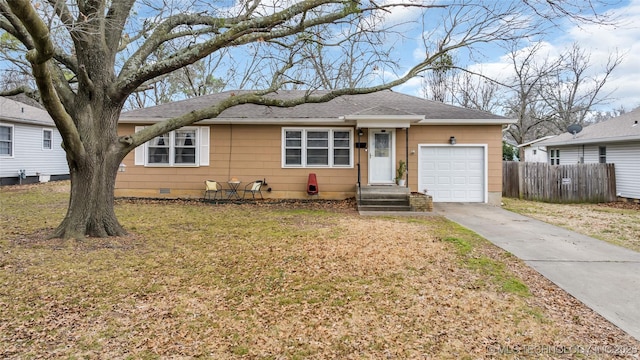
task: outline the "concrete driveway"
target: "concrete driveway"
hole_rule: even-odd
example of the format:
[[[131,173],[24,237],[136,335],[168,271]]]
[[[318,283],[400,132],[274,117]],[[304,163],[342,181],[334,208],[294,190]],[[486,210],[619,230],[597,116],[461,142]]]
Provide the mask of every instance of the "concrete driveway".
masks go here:
[[[503,249],[523,260],[531,267],[630,335],[640,340],[640,253],[614,245],[527,217],[503,209],[499,207],[485,204],[457,203],[438,203],[433,205],[435,212],[477,233]]]

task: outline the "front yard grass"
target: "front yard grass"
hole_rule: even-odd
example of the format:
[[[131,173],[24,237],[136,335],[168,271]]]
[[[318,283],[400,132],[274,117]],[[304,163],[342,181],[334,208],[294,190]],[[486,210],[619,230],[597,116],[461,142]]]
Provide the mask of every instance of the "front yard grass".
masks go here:
[[[303,209],[265,203],[240,205],[216,205],[184,201],[117,201],[116,212],[131,236],[79,241],[47,240],[45,235],[63,218],[68,200],[68,182],[0,189],[2,232],[0,236],[0,358],[106,358],[157,359],[161,358],[250,359],[405,359],[428,358],[474,359],[521,351],[525,347],[599,345],[639,347],[638,343],[530,270],[519,261],[476,235],[440,217],[361,217],[351,209],[307,206]],[[609,354],[590,355],[585,358],[608,358]]]
[[[640,204],[621,203],[589,204],[556,204],[507,198],[503,198],[504,208],[508,210],[575,231],[582,234],[637,251],[640,251]]]

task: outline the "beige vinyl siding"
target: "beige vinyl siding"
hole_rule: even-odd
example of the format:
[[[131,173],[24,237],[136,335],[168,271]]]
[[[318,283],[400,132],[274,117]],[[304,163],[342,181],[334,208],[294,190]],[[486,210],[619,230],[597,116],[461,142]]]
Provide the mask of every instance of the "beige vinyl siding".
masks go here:
[[[116,196],[156,196],[179,197],[201,197],[204,186],[204,180],[211,179],[224,183],[234,177],[242,181],[239,189],[243,189],[246,184],[259,179],[266,179],[272,193],[263,192],[265,197],[278,198],[305,198],[307,181],[309,173],[316,173],[318,179],[321,198],[334,199],[343,199],[354,195],[357,176],[356,168],[282,168],[281,159],[281,151],[282,147],[280,126],[241,125],[215,125],[210,129],[209,166],[181,168],[177,167],[148,167],[134,164],[134,152],[125,157],[126,172],[118,174],[116,186]],[[119,131],[121,135],[135,131],[133,125],[120,125]],[[160,189],[170,189],[170,194],[160,194]]]
[[[342,168],[282,168],[282,128],[287,126],[265,125],[213,125],[210,130],[209,166],[191,167],[148,167],[134,164],[134,151],[124,159],[126,171],[117,175],[116,196],[177,197],[202,198],[205,179],[211,179],[224,183],[233,176],[242,181],[240,189],[253,180],[266,179],[271,192],[263,192],[266,198],[307,198],[306,189],[308,175],[313,172],[317,175],[320,199],[343,199],[354,196],[358,177],[357,163],[360,152],[362,184],[367,184],[368,154],[364,149],[355,149],[355,142],[359,142],[357,134],[353,133],[353,166]],[[449,136],[455,136],[459,144],[488,144],[488,164],[487,185],[490,198],[492,193],[502,194],[502,157],[501,126],[461,126],[412,126],[409,130],[409,173],[408,182],[414,192],[418,181],[417,164],[418,144],[448,144]],[[396,161],[406,158],[404,129],[396,129]],[[121,124],[118,131],[122,135],[135,131],[134,124]],[[365,134],[359,138],[361,142],[368,142],[368,130],[363,128]],[[170,194],[160,194],[161,190],[170,189]],[[353,127],[344,127],[346,131]]]
[[[412,126],[409,130],[409,187],[415,187],[418,181],[418,175],[417,170],[418,162],[417,158],[418,144],[449,144],[449,138],[454,135],[458,144],[488,145],[487,158],[487,185],[489,193],[502,191],[502,150],[501,125],[493,126]],[[397,161],[405,159],[405,129],[396,131],[397,137],[396,143],[398,148],[396,157]],[[416,153],[411,154],[412,150]]]

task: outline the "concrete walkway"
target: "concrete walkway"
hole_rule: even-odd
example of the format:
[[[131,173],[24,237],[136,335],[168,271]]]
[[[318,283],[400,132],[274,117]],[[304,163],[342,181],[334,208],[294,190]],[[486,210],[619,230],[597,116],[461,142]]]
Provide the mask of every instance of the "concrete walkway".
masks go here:
[[[531,267],[630,335],[640,340],[640,253],[617,246],[524,216],[519,215],[496,206],[466,203],[436,203],[433,208],[435,212],[479,234],[493,243],[523,260]]]

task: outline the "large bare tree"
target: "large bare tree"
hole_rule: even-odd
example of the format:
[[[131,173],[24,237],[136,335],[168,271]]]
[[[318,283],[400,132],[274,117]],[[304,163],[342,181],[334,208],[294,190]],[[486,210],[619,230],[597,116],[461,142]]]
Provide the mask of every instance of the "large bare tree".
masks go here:
[[[546,124],[551,120],[542,97],[542,88],[546,78],[557,72],[562,63],[562,59],[552,59],[548,56],[540,55],[544,44],[539,42],[527,47],[521,48],[517,42],[511,45],[509,56],[513,72],[513,76],[507,82],[511,95],[506,101],[505,106],[507,114],[518,121],[511,125],[505,130],[518,145],[547,134],[539,131],[547,132]],[[519,158],[524,162],[524,149],[520,148]]]
[[[623,60],[623,54],[616,51],[610,54],[605,65],[602,69],[596,69],[589,53],[577,44],[573,44],[562,56],[561,65],[556,71],[543,79],[543,85],[541,89],[541,96],[548,108],[549,116],[551,121],[555,127],[555,132],[566,132],[568,126],[574,124],[585,125],[590,114],[596,106],[606,104],[610,99],[611,93],[603,92],[604,87],[613,72]]]
[[[544,44],[539,42],[522,48],[514,44],[509,55],[513,73],[512,79],[506,81],[512,95],[508,99],[505,105],[507,114],[517,119],[516,123],[509,126],[506,131],[516,143],[521,144],[547,135],[565,132],[570,124],[585,125],[587,118],[594,110],[595,106],[605,104],[610,94],[601,91],[614,70],[622,62],[623,56],[616,52],[611,54],[603,68],[597,71],[588,53],[575,43],[556,57],[542,53]],[[521,147],[520,159],[524,161],[524,153]]]
[[[526,0],[500,1],[466,0],[454,3],[402,1],[398,2],[362,0],[255,0],[222,2],[133,0],[0,0],[0,33],[19,45],[9,53],[16,68],[30,69],[43,104],[53,119],[62,136],[71,178],[71,193],[67,215],[52,235],[65,238],[81,238],[87,235],[101,237],[126,234],[115,215],[113,193],[118,166],[129,152],[157,136],[203,119],[215,117],[227,108],[244,103],[266,104],[272,106],[294,106],[301,103],[327,101],[340,95],[373,92],[402,84],[426,69],[443,54],[456,49],[525,35],[533,24],[531,17],[551,19],[575,11],[574,17],[583,13],[573,5],[585,3],[581,0]],[[300,76],[300,68],[311,69],[308,58],[314,54],[300,50],[312,43],[317,46],[343,45],[353,39],[363,39],[353,33],[379,31],[395,23],[390,19],[399,14],[420,14],[432,27],[429,37],[435,45],[434,49],[390,81],[365,87],[343,87],[317,97],[311,90],[322,85],[314,82],[317,76]],[[222,102],[148,127],[138,132],[121,136],[117,132],[118,117],[128,97],[141,89],[146,89],[158,79],[203,60],[211,55],[248,66],[255,87],[262,86],[261,90],[229,98]],[[310,89],[308,95],[284,102],[265,96],[281,88],[293,85]],[[236,55],[243,50],[249,55],[246,61]],[[239,79],[221,79],[226,83],[235,83]],[[326,32],[327,24],[332,31]]]

